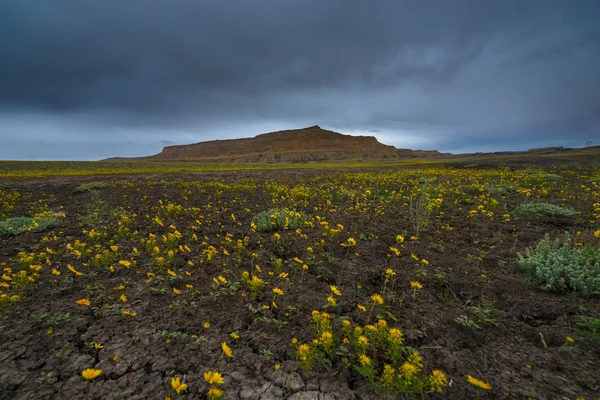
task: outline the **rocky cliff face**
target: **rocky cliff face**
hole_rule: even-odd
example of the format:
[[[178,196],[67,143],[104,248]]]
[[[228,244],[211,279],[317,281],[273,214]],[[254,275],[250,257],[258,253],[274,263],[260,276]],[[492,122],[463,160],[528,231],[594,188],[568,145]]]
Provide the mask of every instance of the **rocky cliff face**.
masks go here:
[[[134,160],[143,161],[195,161],[218,162],[264,163],[351,160],[377,160],[394,159],[404,157],[433,157],[443,155],[436,151],[426,152],[401,149],[379,143],[375,137],[345,135],[335,132],[321,129],[318,125],[302,129],[273,132],[259,135],[253,138],[241,139],[206,141],[194,144],[165,147],[162,152],[153,156],[137,158]]]

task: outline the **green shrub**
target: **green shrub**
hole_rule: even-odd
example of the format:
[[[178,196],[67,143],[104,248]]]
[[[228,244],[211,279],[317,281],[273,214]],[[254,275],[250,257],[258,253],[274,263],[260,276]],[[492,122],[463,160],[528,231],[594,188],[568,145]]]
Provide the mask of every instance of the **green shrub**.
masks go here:
[[[580,335],[588,340],[600,343],[600,319],[592,316],[587,316],[581,315],[577,323],[578,331]]]
[[[533,248],[527,248],[525,257],[518,252],[517,267],[531,276],[540,284],[543,290],[561,292],[573,291],[584,295],[593,294],[600,295],[600,250],[588,245],[583,248],[574,248],[571,244],[570,234],[566,232],[561,246],[559,238],[551,242],[548,234]]]
[[[8,219],[0,222],[0,236],[16,236],[28,232],[41,232],[61,225],[64,214],[47,212],[34,217],[17,217]]]
[[[74,192],[78,193],[101,189],[111,187],[111,185],[105,182],[89,182],[91,183],[87,183],[77,186],[74,190]]]
[[[308,221],[308,217],[304,213],[293,210],[283,209],[273,209],[259,213],[253,219],[251,223],[255,225],[255,229],[260,232],[267,232],[283,230],[295,230],[304,227],[306,222]]]
[[[576,213],[573,209],[560,206],[548,203],[527,203],[519,205],[514,212],[519,216],[527,218],[546,216],[561,217],[565,218],[569,217],[573,217]]]

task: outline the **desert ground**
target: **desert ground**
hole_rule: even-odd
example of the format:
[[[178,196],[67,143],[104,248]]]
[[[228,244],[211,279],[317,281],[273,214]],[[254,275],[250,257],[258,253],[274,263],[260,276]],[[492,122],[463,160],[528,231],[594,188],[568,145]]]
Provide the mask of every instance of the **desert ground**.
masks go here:
[[[0,399],[357,399],[402,398],[461,399],[475,398],[600,399],[600,169],[597,162],[545,161],[508,163],[488,162],[405,166],[202,171],[89,174],[6,173],[0,182]]]

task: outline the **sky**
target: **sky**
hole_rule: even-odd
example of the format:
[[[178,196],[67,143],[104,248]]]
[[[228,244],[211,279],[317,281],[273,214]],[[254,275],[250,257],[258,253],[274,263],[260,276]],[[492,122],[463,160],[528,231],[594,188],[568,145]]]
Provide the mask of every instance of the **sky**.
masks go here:
[[[583,147],[588,140],[600,145],[600,1],[566,0],[375,0],[126,0],[7,0],[0,3],[0,159],[72,159],[84,160],[152,155],[169,145],[194,143],[207,140],[250,137],[267,132],[317,125],[344,134],[376,136],[380,142],[401,148],[432,149],[454,153],[515,150],[552,146]]]

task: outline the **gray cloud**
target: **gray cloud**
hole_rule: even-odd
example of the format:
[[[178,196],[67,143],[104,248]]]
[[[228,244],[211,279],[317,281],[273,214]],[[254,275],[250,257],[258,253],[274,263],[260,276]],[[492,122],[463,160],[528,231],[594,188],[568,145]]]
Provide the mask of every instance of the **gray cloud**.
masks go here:
[[[48,3],[30,0],[0,2],[0,151],[0,158],[97,158],[157,153],[162,146],[230,137],[246,137],[272,130],[294,128],[317,124],[346,133],[376,135],[381,141],[401,147],[436,148],[443,151],[468,148],[501,150],[543,146],[547,143],[600,141],[600,82],[596,77],[600,66],[600,4],[594,1],[524,1],[458,0],[450,2],[381,0],[376,2],[351,1],[282,0],[205,2],[182,0],[171,4],[160,0],[128,1],[58,0]]]

